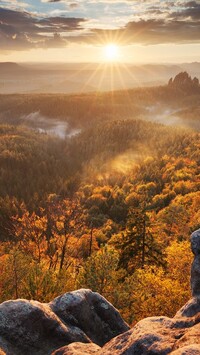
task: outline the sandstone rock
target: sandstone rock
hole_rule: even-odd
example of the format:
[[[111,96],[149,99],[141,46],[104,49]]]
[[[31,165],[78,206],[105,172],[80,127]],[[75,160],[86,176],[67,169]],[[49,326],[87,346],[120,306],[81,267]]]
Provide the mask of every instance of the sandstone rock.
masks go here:
[[[78,343],[73,343],[69,345],[64,347],[63,347],[52,353],[52,355],[88,355],[95,354],[100,348],[99,346],[93,343],[88,344]]]
[[[114,337],[129,329],[128,325],[124,322],[119,313],[106,299],[99,294],[91,291],[91,290],[82,289],[80,290],[65,294],[57,298],[49,304],[54,313],[67,324],[70,324],[78,327],[95,343],[101,346]]]
[[[200,299],[195,297],[194,297],[188,301],[176,314],[174,318],[176,319],[181,318],[179,319],[184,319],[185,323],[190,323],[190,326],[200,322]]]
[[[127,332],[113,339],[100,350],[97,354],[100,355],[109,355],[113,354],[118,355],[148,355],[162,355],[168,354],[172,351],[177,335],[181,332],[173,329],[174,323],[172,319],[165,317],[151,317],[145,319],[141,321],[133,328]]]
[[[187,330],[183,336],[175,343],[175,347],[174,348],[176,349],[193,344],[199,344],[200,347],[200,324],[196,324],[196,325],[191,328],[192,329]]]
[[[16,355],[18,354],[22,355],[24,354],[29,355],[49,353],[55,349],[62,346],[76,341],[85,342],[90,342],[90,341],[83,331],[76,327],[62,323],[60,319],[55,315],[47,304],[42,304],[35,301],[17,300],[15,301],[11,301],[5,302],[0,305],[0,344],[3,350],[7,353]]]
[[[171,355],[200,355],[200,345],[190,345],[179,349],[172,352]]]
[[[200,297],[200,229],[199,229],[191,234],[191,247],[192,251],[194,254],[194,260],[192,264],[191,271],[191,283],[192,295],[195,297]]]
[[[119,328],[127,330],[127,326],[120,317],[117,311],[103,297],[88,290],[81,290],[66,294],[57,298],[49,304],[42,304],[38,302],[21,300],[5,302],[0,306],[0,349],[2,349],[2,355],[46,355],[50,354],[55,355],[163,355],[171,354],[178,355],[200,355],[200,298],[193,298],[171,319],[167,317],[153,317],[147,318],[141,321],[133,328],[119,335],[111,340],[100,349],[96,344],[90,342],[89,337],[98,341],[104,341],[107,328],[110,336],[113,331],[119,332]]]
[[[127,332],[120,335],[113,339],[102,348],[97,354],[100,355],[158,355],[164,355],[174,353],[175,349],[178,352],[174,354],[182,354],[192,355],[193,353],[188,351],[197,351],[193,354],[198,354],[200,343],[200,300],[196,298],[192,298],[172,319],[165,317],[153,317],[147,318],[141,321],[133,328]]]
[[[46,355],[57,349],[75,342],[87,343],[91,343],[90,337],[95,342],[102,344],[129,328],[120,316],[117,310],[107,301],[100,295],[89,290],[80,290],[63,295],[57,298],[49,304],[43,304],[36,301],[19,300],[3,302],[0,306],[0,348],[5,353],[11,355]]]

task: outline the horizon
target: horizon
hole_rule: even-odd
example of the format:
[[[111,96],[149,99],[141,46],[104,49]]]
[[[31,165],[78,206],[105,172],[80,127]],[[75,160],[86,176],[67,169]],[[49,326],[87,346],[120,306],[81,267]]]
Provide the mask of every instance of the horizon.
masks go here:
[[[31,65],[35,66],[40,65],[44,66],[47,65],[59,65],[59,64],[68,66],[73,65],[86,65],[84,66],[91,65],[95,65],[111,67],[126,66],[156,66],[173,66],[194,65],[198,65],[200,64],[200,60],[198,61],[191,61],[185,62],[187,61],[177,62],[133,62],[135,63],[129,62],[107,62],[101,61],[103,62],[93,61],[89,62],[89,61],[70,62],[62,61],[22,61],[0,60],[0,64],[12,64],[27,65]]]

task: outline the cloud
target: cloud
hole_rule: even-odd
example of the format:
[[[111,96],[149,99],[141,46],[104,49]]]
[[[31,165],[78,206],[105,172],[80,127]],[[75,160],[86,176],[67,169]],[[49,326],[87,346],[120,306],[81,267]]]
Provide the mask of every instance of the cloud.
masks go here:
[[[19,1],[17,0],[0,0],[0,3],[1,7],[5,7],[10,9],[14,9],[14,10],[18,8],[22,8],[22,9],[26,8],[30,6],[31,5],[27,3],[20,0]]]
[[[182,43],[195,42],[200,40],[200,21],[180,21],[176,19],[168,20],[162,19],[158,20],[150,19],[146,21],[141,20],[137,22],[129,22],[126,27],[127,37],[135,42],[141,42],[145,44],[150,44],[173,43]]]
[[[187,8],[188,6],[190,8],[194,8],[199,7],[199,4],[195,1],[190,1],[188,2],[187,2],[183,5]]]
[[[182,4],[182,8],[175,12],[173,12],[168,16],[171,18],[182,20],[188,20],[186,19],[195,20],[200,20],[200,3],[198,3],[195,1],[190,1]]]
[[[57,47],[65,45],[67,43],[65,39],[61,38],[61,34],[69,33],[73,31],[79,31],[83,28],[82,25],[85,20],[84,18],[78,18],[54,17],[40,17],[36,15],[23,11],[17,11],[6,9],[0,8],[0,49],[12,50],[16,49],[17,50],[38,47],[43,47],[47,45]]]
[[[66,12],[60,9],[50,12],[55,14],[50,16],[30,12],[18,9],[16,10],[0,7],[0,46],[1,50],[19,50],[31,48],[62,47],[71,42],[95,44],[100,45],[109,42],[116,42],[123,45],[137,43],[146,45],[168,43],[200,43],[200,3],[197,1],[185,1],[177,0],[165,2],[146,0],[141,1],[133,0],[124,0],[125,4],[129,3],[131,7],[126,8],[126,11],[132,9],[132,14],[123,13],[124,7],[122,1],[114,0],[107,1],[110,5],[108,10],[103,15],[99,10],[99,2],[103,3],[103,0],[88,0],[88,3],[92,3],[95,8],[95,12],[88,14],[87,10],[90,5],[85,5],[84,10],[88,18],[81,16],[82,7],[78,8],[79,17],[66,17]],[[76,2],[61,0],[42,0],[42,2],[58,3],[63,2],[67,3],[72,11],[86,0],[82,0]],[[113,13],[118,8],[119,14]],[[115,6],[119,1],[121,5]],[[50,6],[42,4],[43,7]],[[114,23],[116,26],[111,27]],[[122,17],[118,15],[122,13]]]

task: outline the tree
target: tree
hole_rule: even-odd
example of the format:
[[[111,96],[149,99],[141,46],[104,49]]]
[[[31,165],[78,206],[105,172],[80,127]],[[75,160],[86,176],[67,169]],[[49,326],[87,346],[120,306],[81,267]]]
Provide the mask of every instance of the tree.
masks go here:
[[[55,195],[50,195],[47,204],[47,220],[48,222],[46,231],[48,236],[48,252],[50,255],[51,266],[55,262],[55,268],[58,262],[60,271],[64,268],[62,267],[68,268],[71,264],[71,252],[74,254],[70,249],[70,239],[74,236],[76,236],[78,245],[78,240],[81,236],[81,231],[82,223],[81,218],[82,212],[80,208],[79,198],[69,199],[61,199]],[[53,256],[57,256],[53,260]]]
[[[47,247],[47,242],[45,234],[47,220],[45,216],[39,216],[34,212],[31,214],[27,211],[23,213],[22,217],[17,217],[19,216],[13,218],[15,229],[15,233],[16,243],[19,245],[20,249],[29,255],[39,264],[40,264],[46,253]]]
[[[135,273],[125,280],[125,284],[131,284],[132,289],[132,293],[129,301],[131,305],[131,309],[129,311],[129,317],[132,316],[132,322],[138,321],[146,317],[153,316],[158,316],[163,315],[173,317],[179,308],[183,306],[190,296],[190,291],[182,286],[180,281],[171,278],[170,274],[166,274],[165,270],[161,267],[153,266],[145,266],[145,269],[138,269]],[[124,312],[126,309],[124,306]]]
[[[107,297],[111,296],[112,293],[117,284],[117,280],[116,275],[117,277],[118,253],[112,248],[107,246],[102,248],[97,252],[92,255],[84,264],[79,276],[79,283],[81,287],[87,287],[92,289],[93,291],[98,292]]]
[[[136,209],[132,209],[129,211],[128,218],[125,230],[117,235],[111,239],[110,243],[114,245],[119,252],[119,268],[123,268],[130,274],[132,274],[136,268],[140,267],[143,268],[147,264],[161,264],[163,263],[161,250],[153,235],[150,224],[149,218],[145,209],[138,208]]]

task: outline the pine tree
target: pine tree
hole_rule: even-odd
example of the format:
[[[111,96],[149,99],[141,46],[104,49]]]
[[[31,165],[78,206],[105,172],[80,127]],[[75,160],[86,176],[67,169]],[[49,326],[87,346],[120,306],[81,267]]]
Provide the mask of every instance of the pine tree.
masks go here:
[[[144,268],[145,265],[150,264],[160,265],[163,263],[162,258],[162,253],[153,235],[152,227],[147,213],[144,206],[137,208],[132,208],[129,212],[126,227],[124,231],[117,237],[112,241],[117,249],[119,250],[119,268],[126,269],[129,274],[131,274],[138,268]]]

